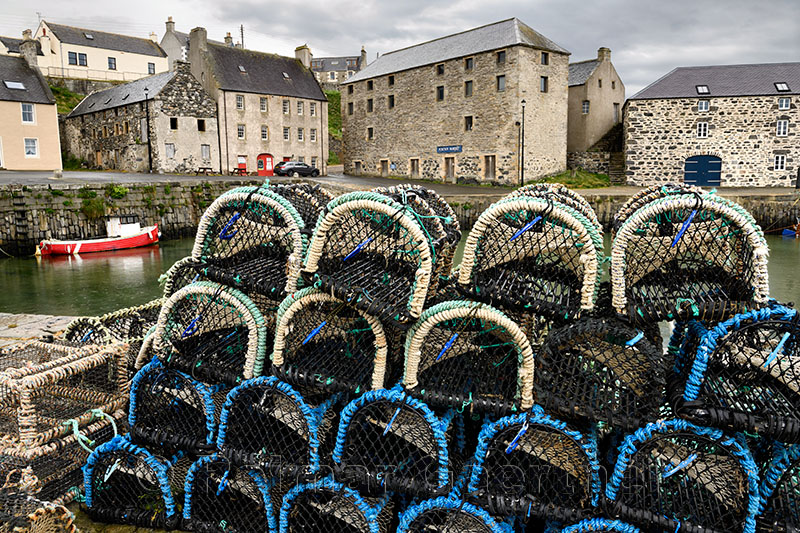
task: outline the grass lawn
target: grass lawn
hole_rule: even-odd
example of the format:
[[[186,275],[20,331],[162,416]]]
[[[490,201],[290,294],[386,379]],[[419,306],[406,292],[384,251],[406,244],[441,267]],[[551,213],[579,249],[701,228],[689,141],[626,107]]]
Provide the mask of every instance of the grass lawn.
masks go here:
[[[570,188],[577,189],[584,189],[610,187],[611,185],[609,176],[604,174],[597,174],[578,169],[576,170],[567,170],[559,174],[548,177],[540,181],[548,183],[561,183]]]
[[[73,92],[64,87],[50,86],[51,90],[56,100],[57,108],[57,112],[60,114],[67,114],[71,112],[84,97],[84,95]]]

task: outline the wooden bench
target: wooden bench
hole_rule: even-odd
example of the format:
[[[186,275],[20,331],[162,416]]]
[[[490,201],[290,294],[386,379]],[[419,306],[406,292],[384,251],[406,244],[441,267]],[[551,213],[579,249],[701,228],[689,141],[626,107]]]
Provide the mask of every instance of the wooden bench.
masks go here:
[[[239,167],[235,168],[231,171],[231,175],[247,176],[247,170],[243,168],[237,168]]]
[[[213,172],[213,169],[210,167],[199,167],[196,171],[196,175],[200,175],[201,174],[206,175],[206,176]]]

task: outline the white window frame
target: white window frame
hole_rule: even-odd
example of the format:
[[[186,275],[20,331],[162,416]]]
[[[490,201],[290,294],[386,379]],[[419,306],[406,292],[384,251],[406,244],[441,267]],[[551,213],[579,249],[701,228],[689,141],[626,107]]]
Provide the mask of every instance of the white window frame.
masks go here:
[[[246,125],[244,124],[237,124],[237,138],[238,140],[242,140],[246,139]]]
[[[297,138],[298,142],[304,142],[304,128],[300,127],[298,127],[297,130]]]
[[[282,103],[283,114],[286,115],[290,115],[290,102],[288,99],[284,99]]]
[[[268,112],[268,101],[267,97],[260,97],[260,101],[259,102],[260,106],[260,110],[263,114],[264,113]]]
[[[774,157],[774,163],[773,170],[780,171],[786,171],[786,155],[782,154],[776,154]]]
[[[336,74],[334,71],[330,71],[332,72],[329,72],[329,81],[336,81]]]
[[[110,56],[108,56],[108,70],[116,71],[117,69],[117,62],[116,57]],[[113,61],[113,65],[112,67],[112,63]]]
[[[40,158],[39,140],[37,136],[36,138],[23,138],[23,150],[25,158]],[[31,155],[28,154],[27,145],[27,141],[34,141],[35,154]]]
[[[708,127],[709,123],[706,121],[702,121],[697,123],[696,133],[698,138],[708,138],[708,132],[709,128]]]
[[[21,104],[21,114],[22,124],[29,125],[35,125],[36,121],[35,104],[31,103],[23,102]],[[31,121],[26,121],[25,119],[26,109],[25,111],[26,106],[30,106]]]
[[[298,155],[297,160],[299,163],[303,163],[305,162],[304,160],[304,156],[299,156]]]
[[[583,100],[582,103],[582,114],[584,115],[588,115],[590,111],[590,101],[588,100]]]
[[[311,102],[310,105],[310,115],[311,117],[315,117],[316,115],[316,102]]]
[[[699,100],[698,103],[698,112],[708,112],[710,108],[710,101],[708,100]]]
[[[261,140],[265,142],[269,142],[269,130],[268,126],[262,124],[261,129]]]
[[[315,128],[311,128],[309,132],[309,141],[312,142],[317,142],[317,129]]]
[[[235,103],[237,111],[238,110],[244,110],[245,108],[244,95],[238,94],[237,93],[235,97],[236,105]]]
[[[151,62],[148,62],[148,74],[153,75],[156,73],[156,68],[155,63]]]
[[[284,127],[283,130],[283,135],[284,141],[290,141],[290,128],[288,127]]]
[[[787,97],[782,97],[778,98],[778,109],[781,110],[789,110],[791,106],[791,98]],[[785,102],[785,106],[783,105]]]
[[[175,159],[176,154],[177,150],[176,151],[175,143],[165,143],[165,157],[168,159]],[[169,153],[170,149],[172,152],[171,156]]]
[[[708,86],[706,85],[696,85],[696,92],[701,95],[706,95],[710,94],[710,90]]]
[[[201,144],[201,159],[205,161],[209,161],[211,158],[210,144]]]
[[[778,119],[776,125],[776,136],[780,137],[784,137],[788,136],[788,131],[789,121],[785,119]]]
[[[302,116],[304,113],[304,102],[300,101],[298,101],[297,104],[297,114],[298,116]]]
[[[318,158],[319,157],[313,156],[312,155],[311,161],[311,165],[313,168],[317,168]]]

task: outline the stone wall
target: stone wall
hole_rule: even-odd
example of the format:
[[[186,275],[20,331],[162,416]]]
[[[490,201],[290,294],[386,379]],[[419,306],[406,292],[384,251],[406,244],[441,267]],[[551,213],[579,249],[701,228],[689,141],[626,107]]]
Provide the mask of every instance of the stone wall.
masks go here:
[[[609,170],[610,152],[593,152],[583,151],[579,152],[567,152],[567,169],[581,169],[590,172],[596,173],[609,174]]]
[[[710,101],[708,112],[698,112],[698,98],[689,98],[654,100],[629,100],[624,111],[625,131],[626,173],[628,184],[644,185],[683,180],[685,159],[698,155],[714,155],[722,159],[721,186],[793,186],[800,156],[800,96],[785,95],[791,99],[790,110],[778,110],[778,96],[761,96],[704,98]],[[779,137],[775,134],[778,119],[789,120],[788,135]],[[786,155],[786,170],[774,170],[774,157],[779,154]],[[708,138],[697,138],[697,122],[708,122]]]

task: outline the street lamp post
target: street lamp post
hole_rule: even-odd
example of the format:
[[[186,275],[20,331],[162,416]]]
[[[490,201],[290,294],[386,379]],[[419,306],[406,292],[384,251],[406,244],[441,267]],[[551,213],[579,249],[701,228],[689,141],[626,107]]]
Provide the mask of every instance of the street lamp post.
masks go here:
[[[152,159],[151,138],[149,128],[150,130],[150,119],[149,115],[148,94],[149,90],[146,86],[144,89],[145,99],[146,123],[147,134],[148,156],[148,171],[152,174]]]
[[[524,98],[521,102],[522,109],[521,130],[521,153],[520,160],[521,158],[520,175],[520,187],[524,186],[524,174],[525,156],[524,152],[525,146],[525,101]]]

